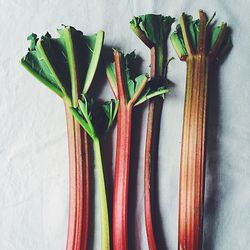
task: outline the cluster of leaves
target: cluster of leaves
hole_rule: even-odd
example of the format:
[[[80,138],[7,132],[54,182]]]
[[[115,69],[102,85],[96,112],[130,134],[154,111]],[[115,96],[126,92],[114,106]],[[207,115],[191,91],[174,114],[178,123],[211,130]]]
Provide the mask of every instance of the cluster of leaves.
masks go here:
[[[39,39],[36,34],[31,34],[28,38],[30,41],[30,46],[26,55],[21,60],[22,65],[36,78],[39,80],[61,97],[72,103],[73,99],[77,99],[79,93],[85,94],[89,88],[95,73],[99,59],[104,37],[104,33],[101,31],[91,36],[85,36],[81,32],[70,26],[64,26],[58,30],[59,36],[58,38],[52,38],[50,34],[47,33]]]
[[[222,22],[221,24],[217,26],[211,25],[212,21],[217,13],[213,13],[215,14],[207,21],[206,28],[207,37],[206,44],[206,53],[212,50],[219,38],[223,40],[220,43],[220,48],[217,48],[220,50],[220,54],[218,57],[223,54],[230,49],[232,45],[231,40],[229,36],[229,30],[226,23]],[[189,39],[194,53],[197,52],[198,41],[200,34],[200,19],[194,20],[191,15],[186,15],[184,12],[182,16],[183,16]],[[170,39],[172,43],[174,48],[181,59],[187,57],[188,55],[184,40],[182,26],[178,24],[175,31],[171,34]],[[223,37],[220,37],[222,33],[223,33]]]
[[[168,62],[167,53],[167,42],[168,38],[171,28],[171,26],[175,20],[175,19],[169,16],[165,16],[152,14],[142,15],[143,16],[134,17],[130,22],[130,27],[139,38],[150,48],[155,47],[155,60],[156,58],[155,75],[156,79],[155,84],[159,86],[167,82],[167,66]]]
[[[134,105],[135,106],[140,104],[154,97],[159,95],[164,96],[168,91],[168,90],[165,85],[157,88],[153,85],[151,81],[148,81],[148,75],[146,74],[136,75],[135,70],[134,72],[136,61],[136,56],[134,52],[131,52],[131,53],[124,56],[125,81],[126,83],[125,93],[127,101],[127,103],[135,97],[142,87],[144,89],[138,97]],[[117,92],[116,75],[115,66],[114,62],[107,66],[106,71],[107,75],[112,87],[113,91],[117,98]]]
[[[136,17],[133,18],[130,22],[131,29],[137,34],[143,33],[146,37],[148,39],[148,43],[153,45],[151,46],[157,46],[164,47],[167,42],[167,38],[170,32],[172,23],[173,23],[175,19],[169,16],[165,16],[152,14],[146,14],[148,15],[143,15]],[[140,37],[139,34],[138,37]]]
[[[86,96],[82,94],[82,99],[78,99],[78,107],[76,108],[71,107],[71,111],[75,118],[81,125],[92,139],[98,138],[104,134],[109,130],[112,125],[113,121],[114,121],[118,110],[118,105],[119,107],[118,101],[112,99],[111,101],[105,102],[90,100],[88,100]]]

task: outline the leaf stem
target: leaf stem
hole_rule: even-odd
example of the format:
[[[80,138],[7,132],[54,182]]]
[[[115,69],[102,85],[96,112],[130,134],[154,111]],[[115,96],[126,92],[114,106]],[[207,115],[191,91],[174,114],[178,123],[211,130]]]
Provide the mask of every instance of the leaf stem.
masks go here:
[[[200,21],[200,33],[198,45],[198,53],[205,53],[206,51],[205,52],[206,46],[206,32],[207,22],[207,18],[205,12],[202,10],[199,11]]]
[[[100,142],[99,140],[96,136],[93,140],[94,155],[95,163],[96,168],[97,166],[98,176],[98,180],[100,193],[100,197],[101,217],[101,249],[104,250],[110,250],[110,244],[109,229],[109,225],[108,210],[106,193],[105,180],[103,171],[103,167],[101,153]]]
[[[149,101],[149,105],[147,125],[146,142],[145,152],[144,173],[144,201],[145,217],[146,229],[148,241],[149,250],[153,250],[157,249],[156,245],[153,215],[154,193],[155,172],[156,170],[158,159],[158,153],[159,135],[161,116],[162,107],[163,103],[163,98],[157,97]]]
[[[191,56],[193,54],[193,50],[190,39],[189,38],[189,34],[187,30],[187,25],[185,20],[185,16],[186,17],[184,13],[183,13],[180,18],[180,24],[181,28],[184,41],[185,45],[188,55],[189,56]]]
[[[148,245],[150,250],[155,250],[157,249],[154,231],[153,210],[153,206],[154,202],[153,198],[154,194],[153,184],[156,178],[155,173],[158,162],[158,150],[160,130],[161,115],[162,111],[163,103],[163,99],[160,97],[156,97],[149,101],[148,112],[147,126],[146,139],[145,151],[144,170],[144,201],[145,217],[146,229],[148,241]],[[164,63],[163,60],[163,49],[159,47],[152,47],[151,50],[151,65],[150,76],[153,81],[155,81],[154,84],[160,84],[156,81],[160,81],[164,73],[163,68]]]

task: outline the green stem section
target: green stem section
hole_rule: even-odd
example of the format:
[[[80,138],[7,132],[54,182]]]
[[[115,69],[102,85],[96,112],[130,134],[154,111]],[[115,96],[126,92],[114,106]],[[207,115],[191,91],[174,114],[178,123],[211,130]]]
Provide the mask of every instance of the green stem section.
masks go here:
[[[203,227],[202,222],[204,191],[204,159],[205,137],[206,110],[207,94],[208,66],[208,60],[204,53],[187,57],[187,76],[185,100],[182,141],[180,174],[179,207],[179,230],[178,249],[181,250],[185,249],[192,250],[197,250],[202,249],[202,237]]]
[[[158,77],[162,78],[164,75],[164,70],[166,61],[165,63],[164,60],[164,48],[162,46],[158,46],[157,48],[156,46],[155,57],[155,65],[156,63],[155,68],[156,66],[155,71],[155,75],[154,77],[158,78]],[[152,74],[151,77],[153,77]],[[155,83],[158,84],[160,83]]]
[[[101,249],[104,250],[110,250],[110,246],[109,225],[108,210],[106,192],[104,175],[103,171],[103,167],[101,153],[100,142],[99,140],[96,136],[93,140],[94,155],[95,165],[97,167],[98,175],[98,180],[100,193],[100,197],[101,217]]]

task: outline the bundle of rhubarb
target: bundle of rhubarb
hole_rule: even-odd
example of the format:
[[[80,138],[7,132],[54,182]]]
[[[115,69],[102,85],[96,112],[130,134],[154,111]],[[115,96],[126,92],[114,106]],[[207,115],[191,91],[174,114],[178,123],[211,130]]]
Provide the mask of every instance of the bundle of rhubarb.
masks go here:
[[[163,104],[163,98],[168,91],[167,68],[168,63],[167,50],[167,43],[174,17],[150,14],[133,18],[130,24],[132,30],[151,51],[150,62],[150,74],[139,74],[135,69],[135,60],[136,56],[134,52],[126,55],[118,50],[114,50],[114,61],[106,67],[106,74],[116,99],[106,102],[94,98],[89,92],[90,86],[95,93],[95,87],[92,83],[100,58],[104,37],[104,32],[100,31],[94,35],[88,36],[70,26],[64,26],[60,29],[58,38],[52,38],[49,33],[39,38],[34,34],[29,35],[30,45],[27,55],[22,58],[21,63],[33,76],[63,99],[65,108],[68,132],[69,164],[69,209],[67,250],[83,250],[88,249],[89,205],[89,180],[90,157],[92,151],[94,160],[93,164],[97,169],[100,200],[101,236],[100,249],[128,250],[128,213],[131,146],[132,115],[134,108],[149,100],[144,167],[144,206],[145,222],[149,250],[162,249],[155,238],[157,234],[154,217],[154,193],[152,187],[155,180],[154,173],[157,165],[161,115]],[[207,88],[209,72],[209,68],[222,58],[231,47],[231,42],[227,25],[223,23],[215,28],[211,23],[215,15],[208,20],[204,12],[200,11],[200,19],[196,20],[186,14],[182,14],[180,21],[170,38],[179,58],[187,63],[186,90],[184,110],[180,173],[178,249],[195,250],[202,249],[202,222],[203,218],[205,142],[207,98]],[[108,131],[116,119],[117,114],[117,133],[116,154],[112,208],[112,218],[109,218],[108,204],[101,146]],[[112,230],[112,242],[110,235]]]

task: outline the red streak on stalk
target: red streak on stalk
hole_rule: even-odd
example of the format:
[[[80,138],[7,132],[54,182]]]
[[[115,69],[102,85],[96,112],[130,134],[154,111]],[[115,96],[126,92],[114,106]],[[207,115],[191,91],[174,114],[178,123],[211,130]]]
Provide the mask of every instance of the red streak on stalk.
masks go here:
[[[89,162],[87,134],[75,120],[72,116],[66,103],[65,107],[67,122],[68,138],[69,160],[69,208],[68,231],[67,245],[66,248],[68,250],[87,250],[88,230],[89,208]]]
[[[207,57],[203,53],[187,57],[187,77],[185,101],[183,127],[181,156],[180,177],[179,211],[179,229],[178,250],[198,250],[202,249],[202,228],[204,189],[204,153],[205,131],[206,113],[207,91],[208,65]]]
[[[153,123],[154,110],[155,108],[154,102],[150,102],[149,106],[148,121],[147,131],[146,138],[145,159],[144,178],[144,201],[145,219],[147,236],[149,249],[151,250],[155,250],[156,249],[156,245],[154,237],[154,233],[152,217],[151,196],[151,166],[150,168],[151,163],[151,159],[150,155],[152,143]]]
[[[115,171],[114,182],[113,205],[113,246],[114,250],[124,250],[128,249],[127,241],[128,239],[127,235],[128,213],[128,188],[129,180],[130,158],[131,131],[131,125],[132,105],[127,105],[124,90],[124,78],[121,66],[120,56],[118,52],[114,52],[117,81],[119,103],[117,132],[117,145]]]
[[[152,215],[152,208],[151,179],[152,164],[154,163],[154,159],[156,156],[157,152],[155,152],[155,148],[158,140],[158,138],[154,138],[155,131],[154,122],[156,118],[155,115],[156,115],[155,110],[157,105],[156,102],[156,98],[149,101],[149,105],[147,125],[146,142],[145,152],[144,173],[144,200],[145,220],[148,244],[150,250],[156,250],[156,244],[155,240],[153,224]],[[152,47],[150,51],[151,53],[151,69],[150,74],[152,79],[154,79],[156,72],[156,64],[155,66],[156,60],[155,47]],[[162,100],[158,100],[159,102]]]

